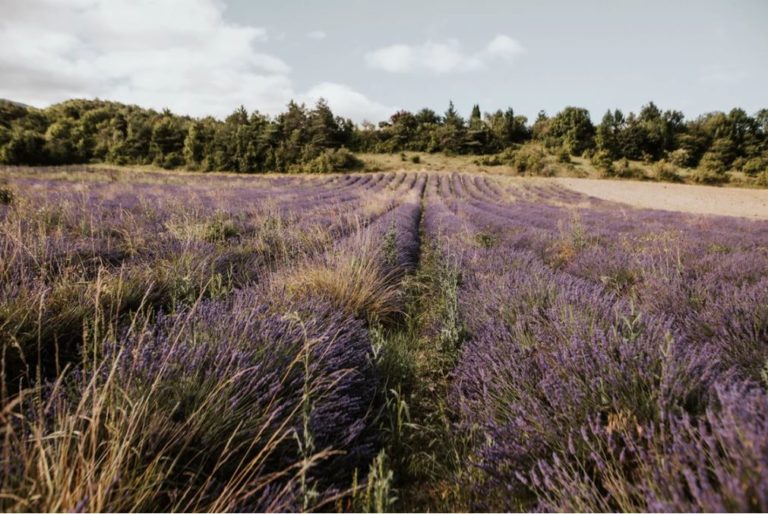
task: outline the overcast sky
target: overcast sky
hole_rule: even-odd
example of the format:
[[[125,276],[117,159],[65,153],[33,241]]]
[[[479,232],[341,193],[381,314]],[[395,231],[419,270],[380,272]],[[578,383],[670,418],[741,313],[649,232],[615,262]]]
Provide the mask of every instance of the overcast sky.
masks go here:
[[[476,102],[486,111],[509,107],[532,118],[541,108],[552,114],[568,105],[586,106],[597,122],[608,107],[635,111],[651,99],[663,108],[680,109],[688,116],[740,106],[751,113],[768,105],[768,0],[644,0],[582,1],[562,0],[380,1],[342,0],[0,0],[0,97],[42,106],[74,97],[111,99],[185,114],[225,116],[239,105],[271,114],[281,111],[290,98],[310,103],[323,96],[336,112],[357,120],[381,121],[398,109],[416,110],[426,105],[442,113],[451,99],[465,116]]]

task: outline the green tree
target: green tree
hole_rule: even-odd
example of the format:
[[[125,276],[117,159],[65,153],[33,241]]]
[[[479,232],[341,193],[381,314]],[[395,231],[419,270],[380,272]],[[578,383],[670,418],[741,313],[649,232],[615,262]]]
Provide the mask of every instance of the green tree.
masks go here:
[[[567,107],[551,119],[548,135],[545,141],[549,147],[562,147],[571,154],[580,155],[585,151],[594,147],[595,128],[591,121],[588,111],[584,108],[572,107]]]
[[[207,164],[206,160],[207,154],[210,150],[210,145],[213,135],[206,123],[202,121],[196,121],[189,124],[184,142],[183,155],[187,166],[193,169],[198,169],[200,168],[207,169]]]
[[[545,142],[549,136],[551,125],[551,119],[544,110],[539,111],[532,127],[532,136],[534,140]]]
[[[166,114],[157,120],[153,126],[150,147],[154,163],[167,168],[172,168],[180,165],[183,161],[182,155],[183,151],[185,135],[178,121],[171,116]]]
[[[625,119],[623,113],[618,109],[612,112],[608,110],[603,117],[600,124],[596,128],[595,142],[597,150],[608,156],[611,160],[615,160],[625,156],[623,151],[622,138],[622,133],[625,128]]]
[[[58,164],[68,164],[82,161],[78,154],[74,136],[74,123],[67,118],[52,123],[46,131],[45,138],[44,152],[49,160]]]
[[[45,151],[45,139],[43,135],[33,130],[17,129],[11,132],[10,137],[6,143],[0,151],[0,161],[5,164],[20,165],[29,165],[46,164],[48,161]]]
[[[448,107],[443,117],[442,125],[436,130],[439,147],[444,151],[453,154],[460,154],[463,150],[465,141],[466,129],[464,120],[457,112],[451,100]]]

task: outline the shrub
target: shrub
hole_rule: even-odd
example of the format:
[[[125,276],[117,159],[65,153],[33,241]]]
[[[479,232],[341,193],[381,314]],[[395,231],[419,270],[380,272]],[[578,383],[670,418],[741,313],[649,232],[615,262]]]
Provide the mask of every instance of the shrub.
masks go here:
[[[717,174],[723,174],[726,172],[727,168],[726,164],[723,161],[716,153],[712,152],[706,152],[703,156],[699,164],[699,168],[703,169],[703,170]]]
[[[690,152],[686,149],[680,148],[668,154],[668,161],[676,166],[683,167],[688,167],[694,164],[692,156]]]
[[[703,184],[719,184],[728,182],[728,177],[724,171],[717,171],[704,167],[700,167],[695,170],[691,176],[695,182]]]
[[[309,162],[302,165],[298,165],[291,167],[290,171],[297,172],[322,173],[329,173],[343,171],[352,171],[362,169],[365,163],[347,149],[342,147],[338,149],[327,149],[321,154]]]
[[[203,239],[209,242],[224,242],[232,238],[238,237],[240,233],[233,219],[229,218],[223,214],[217,214],[213,219],[206,224],[203,230]]]
[[[747,161],[744,157],[737,157],[737,158],[733,160],[730,166],[730,169],[734,170],[743,171],[743,167],[744,167]]]
[[[746,161],[741,168],[743,172],[749,175],[755,176],[759,174],[764,171],[768,171],[768,159],[761,157],[756,157]]]
[[[499,166],[504,164],[497,154],[482,156],[472,161],[476,164],[480,166]]]
[[[531,175],[538,175],[545,171],[545,154],[543,150],[537,147],[523,147],[514,154],[514,165],[519,173],[523,173]]]
[[[415,164],[419,164],[421,162],[420,157],[419,155],[415,155],[410,158],[411,162]]]
[[[640,424],[658,422],[667,412],[676,412],[698,394],[702,374],[671,334],[669,321],[661,317],[644,316],[629,304],[602,293],[601,287],[558,276],[542,266],[527,266],[495,282],[493,287],[466,301],[474,305],[481,328],[469,327],[477,335],[464,344],[461,362],[456,370],[455,403],[464,407],[467,423],[480,423],[492,444],[478,445],[476,457],[488,474],[489,482],[479,488],[501,504],[490,503],[491,510],[511,510],[515,492],[521,492],[518,473],[533,467],[537,461],[567,452],[569,434],[576,433],[593,417],[605,419],[627,411]],[[507,499],[496,491],[511,493]]]
[[[631,164],[625,157],[614,163],[612,167],[613,175],[620,178],[635,179],[642,179],[646,178],[644,171],[640,168]]]
[[[162,168],[167,169],[173,169],[178,167],[184,164],[184,160],[182,155],[177,152],[172,152],[163,156],[160,161],[159,164]]]
[[[593,166],[599,170],[604,176],[612,176],[614,173],[613,165],[613,161],[608,151],[600,150],[595,152],[591,158],[591,162]]]
[[[676,182],[682,182],[682,177],[678,174],[675,166],[662,160],[654,165],[653,170],[653,176],[657,181]]]
[[[559,152],[558,151],[557,158],[558,162],[563,163],[570,163],[571,161],[569,152],[564,148]]]
[[[501,152],[496,154],[482,156],[474,161],[477,165],[487,166],[514,165],[517,151],[515,147],[508,147]]]

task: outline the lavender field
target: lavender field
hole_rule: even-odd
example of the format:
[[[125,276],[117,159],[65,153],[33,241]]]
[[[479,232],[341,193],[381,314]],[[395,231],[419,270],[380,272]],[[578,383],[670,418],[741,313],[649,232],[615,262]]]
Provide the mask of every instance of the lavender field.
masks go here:
[[[476,174],[405,172],[334,175],[237,176],[68,167],[0,169],[0,331],[2,374],[0,397],[0,509],[13,511],[768,511],[768,222],[637,209],[593,198],[557,185]]]

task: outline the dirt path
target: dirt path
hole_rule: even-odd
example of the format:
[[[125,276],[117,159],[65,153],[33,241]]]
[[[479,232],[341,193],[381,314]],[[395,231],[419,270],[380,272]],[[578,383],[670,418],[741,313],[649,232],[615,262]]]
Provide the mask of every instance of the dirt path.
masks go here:
[[[768,220],[768,190],[734,188],[660,183],[589,179],[557,178],[551,179],[571,190],[603,199],[627,204],[638,207],[704,214],[723,215]]]

